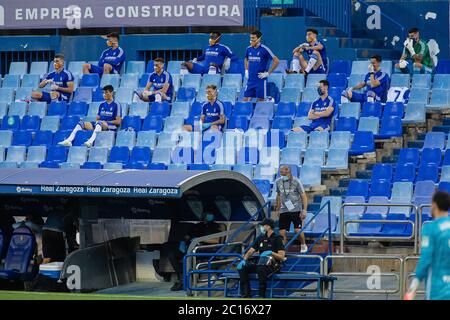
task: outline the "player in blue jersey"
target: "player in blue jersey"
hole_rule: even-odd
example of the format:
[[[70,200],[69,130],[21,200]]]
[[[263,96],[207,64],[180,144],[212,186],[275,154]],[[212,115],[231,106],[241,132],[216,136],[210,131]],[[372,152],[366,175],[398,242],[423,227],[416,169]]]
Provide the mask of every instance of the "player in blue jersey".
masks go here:
[[[257,98],[260,101],[265,101],[267,94],[267,79],[272,72],[276,69],[279,63],[279,60],[267,46],[261,44],[262,33],[259,31],[255,31],[250,34],[250,45],[246,50],[244,62],[245,68],[245,77],[248,79],[244,94],[244,101],[249,101],[253,98]],[[273,61],[272,65],[270,67],[270,61]]]
[[[51,92],[41,91],[32,91],[31,98],[40,101],[44,101],[48,103],[52,101],[64,101],[68,102],[72,93],[74,89],[74,78],[71,72],[64,69],[64,55],[60,54],[56,54],[54,60],[54,67],[55,71],[49,73],[45,78],[39,85],[39,88],[43,88],[48,85],[51,85]]]
[[[217,99],[217,87],[211,84],[206,87],[206,94],[207,100],[202,107],[202,111],[199,124],[202,131],[210,130],[211,131],[222,131],[224,125],[226,120],[223,103]],[[191,125],[184,125],[184,131],[193,131],[197,128]]]
[[[334,111],[337,107],[336,102],[332,97],[328,95],[329,82],[326,80],[321,80],[317,89],[319,97],[316,101],[313,102],[309,111],[308,115],[308,119],[312,121],[310,125],[305,125],[298,127],[294,127],[292,131],[300,132],[325,131],[329,131]]]
[[[100,104],[98,113],[95,122],[90,122],[80,121],[75,127],[68,138],[58,143],[59,145],[68,146],[72,146],[72,142],[75,138],[77,132],[81,130],[89,130],[94,131],[92,135],[84,144],[86,147],[91,147],[95,140],[98,132],[111,130],[115,132],[120,125],[122,120],[121,104],[115,102],[113,95],[114,89],[112,85],[107,85],[102,88],[105,101]]]
[[[418,263],[416,267],[416,274],[406,295],[404,300],[411,300],[413,299],[421,281],[425,280],[426,296],[426,300],[450,300],[450,220],[448,212],[450,208],[450,197],[448,193],[443,191],[438,191],[433,194],[431,210],[433,221],[423,225],[422,230],[421,255]]]
[[[147,102],[152,102],[171,101],[173,93],[173,85],[172,76],[168,72],[164,70],[164,59],[160,58],[156,58],[154,61],[154,71],[149,77],[146,87],[142,93],[135,91],[134,93],[139,96],[140,99]]]
[[[202,55],[196,58],[192,61],[182,62],[182,68],[186,68],[190,73],[199,74],[205,74],[207,73],[212,74],[221,73],[224,66],[224,62],[228,59],[230,60],[229,62],[238,60],[237,58],[233,53],[230,48],[220,43],[221,33],[217,32],[210,33],[209,45],[204,51]]]
[[[379,55],[375,55],[370,58],[369,71],[366,75],[364,82],[362,82],[353,87],[343,91],[342,93],[341,102],[343,103],[351,101],[352,102],[372,102],[377,101],[386,102],[387,98],[387,94],[389,90],[390,82],[389,75],[381,70],[381,65],[382,59]],[[358,90],[366,87],[366,91],[363,93],[353,92],[353,90]]]
[[[83,65],[83,74],[93,73],[97,73],[101,76],[104,74],[119,74],[126,57],[123,49],[119,45],[119,33],[114,32],[107,35],[107,45],[109,48],[103,51],[101,55],[97,66],[87,63]]]
[[[326,53],[326,48],[323,42],[317,39],[318,35],[318,31],[315,29],[309,28],[311,29],[307,29],[306,36],[306,43],[301,44],[293,50],[292,70],[287,69],[285,73],[302,73],[306,75],[311,73],[314,74],[326,74],[328,66],[328,63]],[[306,60],[304,54],[308,55]]]

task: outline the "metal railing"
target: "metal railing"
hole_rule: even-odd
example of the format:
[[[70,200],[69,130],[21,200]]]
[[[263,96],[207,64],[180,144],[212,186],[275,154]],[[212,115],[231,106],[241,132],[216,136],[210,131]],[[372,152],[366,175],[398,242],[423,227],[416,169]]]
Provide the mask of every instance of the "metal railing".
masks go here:
[[[419,226],[421,222],[417,208],[415,205],[407,204],[378,204],[364,203],[360,204],[356,203],[344,203],[341,208],[340,216],[340,220],[339,222],[341,227],[340,238],[340,250],[341,254],[344,253],[344,244],[346,239],[350,240],[367,241],[375,240],[376,241],[396,241],[400,240],[413,241],[414,249],[414,253],[418,252],[418,241]],[[345,220],[345,207],[394,207],[411,208],[415,217],[416,224],[409,220],[389,220],[385,219],[375,220],[361,220],[363,219],[355,220]],[[351,236],[347,231],[347,225],[350,224],[399,224],[412,225],[412,231],[411,235],[390,237],[388,236],[363,236],[359,235]]]

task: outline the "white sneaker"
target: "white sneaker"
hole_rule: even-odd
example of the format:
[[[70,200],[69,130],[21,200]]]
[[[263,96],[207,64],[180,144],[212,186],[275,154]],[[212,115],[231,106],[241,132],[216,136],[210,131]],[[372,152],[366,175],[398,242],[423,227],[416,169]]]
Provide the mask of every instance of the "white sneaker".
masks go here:
[[[301,251],[299,252],[303,253],[305,253],[309,250],[308,249],[307,245],[302,244],[301,247]]]
[[[58,145],[67,146],[65,147],[70,147],[72,146],[72,142],[71,142],[67,140],[64,140],[60,142],[59,141]]]
[[[94,142],[86,141],[84,144],[86,147],[91,148],[93,143]]]

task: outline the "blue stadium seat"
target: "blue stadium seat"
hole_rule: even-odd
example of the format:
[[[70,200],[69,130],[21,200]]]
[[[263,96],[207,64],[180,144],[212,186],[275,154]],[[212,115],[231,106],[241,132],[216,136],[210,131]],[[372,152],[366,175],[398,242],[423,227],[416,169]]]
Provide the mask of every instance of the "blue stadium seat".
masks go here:
[[[365,214],[381,214],[383,217],[387,215],[389,210],[388,206],[368,206],[366,210]],[[389,203],[388,197],[384,196],[370,196],[369,199],[368,203],[371,204],[383,205]]]
[[[300,118],[295,118],[294,121],[293,128],[295,128],[300,127],[305,125],[308,126],[310,125],[312,121],[307,117],[298,117]]]
[[[238,93],[237,94],[237,89],[233,87],[223,87],[219,89],[218,98],[219,100],[223,102],[225,101],[234,103],[236,100]]]
[[[243,147],[237,151],[237,155],[236,162],[238,164],[258,164],[259,160],[259,152],[257,148],[255,147]]]
[[[144,118],[148,115],[149,109],[149,104],[144,102],[134,102],[130,105],[129,112],[129,116],[139,116],[140,118]]]
[[[350,180],[348,187],[346,196],[359,196],[363,197],[367,200],[369,193],[369,185],[367,181],[363,180]]]
[[[171,116],[180,117],[184,118],[185,119],[189,117],[190,109],[189,103],[187,102],[180,102],[176,101],[178,102],[173,102],[172,107],[172,109],[170,113]]]
[[[116,163],[114,162],[125,164],[128,162],[129,158],[129,148],[126,146],[114,146],[111,150],[109,158],[109,162],[112,163]]]
[[[16,116],[7,116],[2,119],[1,131],[2,130],[19,130],[20,126],[20,120],[19,116],[15,115]]]
[[[405,107],[403,103],[401,102],[386,102],[386,104],[383,111],[383,117],[387,117],[396,116],[402,118],[404,115],[404,111]]]
[[[29,104],[28,111],[28,115],[33,116],[39,116],[39,118],[43,118],[46,114],[47,110],[47,106],[46,102],[30,102]]]
[[[67,162],[63,162],[65,163],[61,163],[59,167],[61,169],[80,169],[81,165],[79,163]]]
[[[332,133],[331,131],[330,149],[343,149],[347,150],[350,149],[351,138],[351,134],[350,132],[342,131],[333,131]]]
[[[139,75],[137,74],[125,74],[121,76],[120,87],[125,88],[135,89],[139,87]]]
[[[449,90],[437,89],[433,89],[431,92],[431,98],[429,107],[432,108],[448,108],[448,106],[450,102],[450,98]]]
[[[305,78],[303,74],[287,74],[285,78],[285,81],[284,88],[294,88],[300,90],[301,90],[304,88],[305,82]]]
[[[305,153],[303,163],[303,165],[318,165],[322,166],[324,165],[325,155],[325,150],[323,149],[318,149],[308,148]]]
[[[49,106],[47,114],[47,116],[58,116],[62,117],[66,115],[67,111],[67,103],[64,101],[52,101]]]
[[[170,108],[170,104],[167,102],[153,102],[151,105],[149,115],[154,116],[160,116],[164,118],[168,116],[169,116],[171,110]]]
[[[382,114],[382,106],[380,102],[365,102],[362,107],[361,117],[376,117],[380,118]]]
[[[362,82],[364,82],[365,76],[366,75],[360,74],[351,74],[348,79],[348,88],[353,87]]]
[[[184,87],[194,88],[197,92],[199,90],[201,83],[202,76],[198,74],[186,74],[183,79],[182,84],[183,88]]]
[[[8,113],[9,116],[19,116],[21,119],[27,112],[27,110],[28,106],[26,102],[12,102],[9,108]]]
[[[440,181],[450,182],[450,165],[443,165],[441,171],[441,177]]]
[[[411,91],[409,99],[409,103],[413,103],[428,104],[429,90],[430,89],[422,88],[418,88]]]
[[[248,129],[248,118],[245,116],[231,116],[228,120],[227,125],[227,129],[242,129],[243,131],[247,131]]]
[[[298,88],[285,88],[281,91],[281,95],[280,102],[291,102],[298,103],[300,102],[301,92]]]
[[[108,162],[103,165],[103,169],[108,170],[119,170],[123,169],[124,164],[120,162]]]
[[[129,88],[126,88],[120,87],[116,90],[115,97],[115,101],[121,104],[122,105],[130,105],[133,101],[133,94],[134,90]]]
[[[45,131],[50,131],[54,133],[54,132],[58,131],[60,123],[60,117],[58,116],[44,116],[41,122],[40,130]]]
[[[67,114],[70,116],[77,116],[82,117],[86,116],[88,109],[88,104],[85,102],[77,101],[79,102],[73,101],[75,102],[70,103],[69,108]]]
[[[409,88],[410,86],[410,75],[408,74],[392,74],[390,87],[405,87]]]
[[[135,143],[136,136],[136,132],[132,131],[119,131],[117,134],[115,145],[118,146],[125,146],[129,148],[130,150],[134,147]]]
[[[439,59],[439,61],[436,67],[435,73],[438,74],[450,74],[450,60]]]
[[[90,74],[83,74],[81,78],[80,85],[78,86],[83,87],[88,87],[93,89],[99,87],[100,83],[100,78],[98,74],[92,73]]]
[[[252,181],[260,192],[264,199],[267,199],[269,196],[271,188],[270,181],[266,180],[255,180],[257,179],[253,180]]]
[[[167,71],[171,74],[180,74],[181,64],[184,61],[175,61],[171,60],[173,61],[168,61],[167,66]]]
[[[201,83],[200,88],[204,90],[206,90],[206,87],[209,85],[214,85],[218,88],[222,87],[221,86],[221,75],[219,74],[204,74],[202,78],[201,79]],[[190,85],[183,85],[187,87]]]
[[[402,121],[406,124],[417,123],[424,123],[426,120],[426,108],[425,104],[417,103],[413,103],[409,102],[405,109],[405,115]]]
[[[12,146],[23,146],[27,147],[31,145],[33,137],[32,136],[32,132],[28,131],[21,130],[19,131],[15,131],[13,134]]]
[[[360,117],[361,106],[360,103],[350,102],[349,103],[345,103],[341,104],[340,108],[339,117],[352,117],[357,119],[361,118]]]
[[[249,118],[252,116],[253,112],[253,104],[250,102],[241,102],[237,101],[234,107],[233,116],[244,116],[248,118]]]
[[[150,163],[147,167],[148,170],[166,170],[167,168],[165,164],[161,163]]]
[[[72,143],[73,146],[84,146],[84,144],[92,135],[92,131],[85,130],[81,130],[76,133],[74,141]]]
[[[243,77],[244,73],[244,63],[243,59],[239,59],[236,61],[231,62],[230,67],[227,71],[228,74],[241,74]]]
[[[17,145],[15,146],[10,146],[7,150],[6,158],[4,163],[8,163],[15,164],[14,166],[9,166],[12,167],[18,167],[21,163],[25,161],[26,155],[26,150],[27,150],[26,146],[21,145],[21,146]]]
[[[252,117],[250,120],[249,125],[249,129],[253,129],[258,130],[262,129],[269,130],[270,128],[270,122],[268,118],[264,117]]]
[[[283,87],[283,74],[277,73],[271,73],[273,74],[269,75],[267,82],[273,82],[280,91]]]
[[[328,75],[328,80],[330,84],[330,87],[342,87],[347,88],[347,75],[343,73],[331,73],[329,74]]]
[[[303,132],[295,132],[291,131],[288,133],[287,142],[287,147],[292,148],[297,148],[300,150],[305,150],[307,146],[307,140],[308,136],[307,133]]]
[[[350,76],[352,67],[352,61],[346,60],[335,60],[331,63],[330,68],[330,73],[342,73],[346,75],[347,77]]]
[[[122,121],[121,126],[121,130],[129,130],[131,129],[135,131],[140,131],[141,125],[141,118],[138,116],[125,116]]]
[[[109,149],[110,149],[114,146],[115,138],[115,132],[113,131],[100,131],[102,132],[98,132],[95,141],[95,146],[98,147],[105,147]]]
[[[295,103],[291,102],[292,103],[281,102],[277,105],[277,109],[275,115],[277,117],[290,117],[291,119],[295,116],[296,112],[296,107]]]
[[[313,102],[319,97],[317,91],[316,87],[307,87],[303,90],[302,97],[302,102],[308,102],[312,103]]]
[[[324,167],[323,168],[327,170],[339,170],[348,169],[348,149],[344,149],[340,148],[336,149],[330,148],[328,154],[326,163]]]
[[[189,164],[188,166],[188,170],[191,170],[206,171],[210,169],[209,165],[205,164]]]
[[[419,88],[423,88],[430,89],[431,87],[432,74],[413,74],[411,87],[413,90]]]
[[[143,74],[145,71],[145,61],[128,61],[127,63],[126,70],[126,74]]]
[[[310,109],[311,109],[311,102],[303,102],[299,103],[296,115],[296,117],[307,117]]]
[[[86,162],[79,168],[84,169],[102,169],[102,164],[98,162]]]
[[[259,156],[259,160],[258,164],[261,165],[278,168],[279,167],[280,153],[280,148],[276,146],[272,147],[264,147],[260,149]]]
[[[145,131],[155,131],[158,133],[162,131],[163,127],[163,118],[160,116],[148,115],[144,120],[142,127],[142,130]]]
[[[223,78],[222,87],[229,87],[236,88],[239,92],[242,86],[242,76],[239,74],[225,74]]]
[[[68,137],[70,135],[71,131],[72,130],[60,130],[54,133],[53,141],[53,145],[58,145],[58,143],[62,141]]]
[[[94,163],[98,163],[102,165],[108,162],[108,148],[104,147],[94,147],[89,149],[88,162]]]
[[[167,165],[169,165],[171,162],[172,152],[172,148],[160,147],[156,147],[154,150],[152,158],[152,163],[161,163]]]
[[[407,164],[397,164],[394,177],[394,182],[414,182],[416,176],[416,172],[414,164],[409,163]]]
[[[316,89],[319,85],[319,81],[324,80],[326,80],[327,76],[324,74],[309,74],[307,78],[306,84],[306,88],[312,88]]]
[[[375,148],[374,136],[372,132],[359,131],[355,133],[353,140],[352,146],[349,152],[349,155],[360,155],[365,153],[372,152],[376,149]]]
[[[180,101],[181,102],[186,101],[192,103],[195,99],[196,95],[196,91],[195,88],[187,87],[180,87],[178,91],[178,93],[176,101]]]
[[[400,151],[398,159],[397,164],[413,164],[416,168],[419,164],[420,157],[420,153],[418,148],[404,148],[400,150]]]
[[[231,171],[232,169],[232,165],[220,164],[214,164],[210,165],[210,170],[226,170]]]
[[[379,118],[375,117],[361,117],[359,120],[358,129],[356,130],[361,131],[372,132],[376,136],[379,132]]]
[[[231,165],[229,166],[236,164],[236,148],[231,146],[229,147],[221,147],[217,149],[216,150],[216,155],[215,164],[218,165]]]
[[[93,93],[92,88],[88,87],[81,87],[77,88],[74,94],[73,101],[83,101],[89,104],[93,101]]]
[[[46,160],[50,162],[57,162],[61,163],[62,162],[66,162],[68,150],[68,148],[62,146],[54,145],[55,146],[50,146],[48,149]]]
[[[271,183],[273,183],[275,179],[276,169],[272,166],[264,165],[260,165],[260,164],[255,166],[254,170],[253,179],[266,180],[267,180]]]
[[[10,64],[9,71],[8,73],[12,75],[17,75],[24,76],[22,75],[29,73],[27,72],[28,66],[27,62],[11,62]]]
[[[245,164],[237,164],[233,166],[232,170],[236,172],[238,172],[244,175],[249,179],[252,179],[253,177],[253,165],[251,164],[247,164],[243,163]]]
[[[368,62],[366,61],[353,61],[352,64],[351,74],[354,75],[356,74],[361,75],[366,75],[368,71]]]
[[[87,63],[84,61],[70,61],[68,65],[68,70],[75,75],[75,74],[80,75],[84,74],[83,73],[83,64]]]
[[[139,79],[139,86],[137,87],[141,88],[145,88],[148,82],[150,75],[150,73],[145,73],[141,75]],[[151,72],[153,72],[152,70]]]
[[[381,69],[389,75],[389,77],[391,76],[392,72],[392,61],[390,60],[383,60],[381,63]]]
[[[271,102],[257,102],[255,107],[254,110],[253,116],[258,117],[265,117],[269,119],[272,119],[274,114],[274,104]],[[236,103],[236,104],[237,105],[239,102]]]
[[[272,128],[272,129],[276,129],[286,131],[284,132],[289,132],[292,128],[292,119],[291,117],[281,116],[277,116],[273,119]]]
[[[100,102],[91,102],[89,105],[86,117],[88,119],[92,119],[94,122],[98,113]],[[126,115],[122,108],[122,116],[124,116]]]
[[[291,165],[300,166],[301,164],[301,153],[302,153],[301,149],[297,148],[293,148],[285,147],[281,152],[281,158],[280,163],[283,164],[287,164]]]
[[[47,130],[45,131],[37,131],[35,134],[35,136],[32,143],[33,146],[46,146],[48,147],[52,145],[53,139],[53,134],[51,131]]]
[[[434,76],[433,83],[433,89],[444,89],[449,90],[450,88],[450,75],[448,74],[437,74]]]
[[[23,87],[21,88],[17,88],[15,93],[15,97],[16,101],[20,100],[22,101],[26,101],[31,100],[31,96],[32,88]]]
[[[445,144],[446,138],[445,133],[441,132],[427,132],[426,134],[424,143],[423,148],[437,148],[442,150],[445,148]]]
[[[381,232],[383,236],[411,236],[412,232],[407,230],[407,224],[402,224],[384,223]],[[386,218],[386,220],[405,220],[406,222],[407,218],[406,215],[402,213],[389,213]]]
[[[162,131],[166,132],[181,131],[184,123],[184,121],[183,117],[168,117],[165,119],[164,126],[164,130]]]
[[[87,156],[87,148],[84,146],[73,146],[69,148],[69,150],[67,159],[67,163],[73,164],[77,164],[79,166],[86,162]]]
[[[403,198],[409,202],[411,202],[412,197],[413,193],[413,183],[409,181],[410,182],[407,181],[403,182],[395,182],[393,183],[391,199],[398,199]]]
[[[20,125],[21,130],[31,131],[34,132],[39,130],[40,124],[40,118],[37,116],[33,116],[27,115],[23,117],[23,118]]]
[[[417,178],[416,181],[423,181],[430,180],[436,183],[438,182],[439,174],[439,168],[437,165],[433,164],[423,164],[419,166]]]
[[[137,146],[132,149],[130,158],[129,163],[141,163],[147,166],[150,161],[151,153],[151,151],[149,147],[145,147]]]
[[[136,145],[137,146],[144,146],[148,147],[153,150],[155,148],[156,144],[157,135],[156,131],[140,131],[137,136]]]
[[[301,167],[300,175],[299,176],[302,183],[305,187],[321,186],[321,167],[317,165],[309,166],[311,165],[305,165]]]
[[[27,159],[26,162],[29,163],[39,164],[45,161],[46,157],[47,147],[43,145],[35,145],[28,147]]]
[[[375,236],[379,235],[381,231],[382,225],[381,223],[359,223],[358,231],[355,235],[364,236]],[[370,214],[363,214],[361,218],[361,220],[382,220],[383,218],[381,214],[372,214],[368,213]],[[350,234],[353,235],[355,234]]]
[[[324,132],[314,131],[309,134],[309,139],[308,150],[309,148],[316,149],[324,149],[324,150],[328,149],[329,143],[329,132],[323,131]]]
[[[357,119],[352,117],[339,117],[339,118],[335,123],[335,130],[338,131],[348,131],[352,133],[353,134],[357,129]]]
[[[24,75],[22,80],[21,83],[21,87],[24,88],[37,88],[40,82],[40,78],[39,74],[28,74]]]
[[[0,104],[0,118],[2,118],[6,115],[7,115],[8,108],[8,104],[3,102],[1,103]]]
[[[46,61],[35,61],[31,63],[29,75],[36,75],[40,77],[43,77],[48,71],[48,62]],[[25,77],[27,75],[24,75],[24,79]]]
[[[373,180],[372,178],[372,182],[370,188],[369,197],[375,197],[373,196],[380,197],[385,197],[390,198],[391,194],[391,185],[390,181],[386,180]]]
[[[14,89],[12,88],[0,88],[0,103],[9,103],[13,102],[14,98]]]
[[[445,192],[450,193],[450,182],[448,181],[442,181],[444,182],[440,182],[438,186],[438,190],[443,191],[447,191]]]
[[[435,190],[435,182],[431,180],[422,180],[416,182],[414,190],[413,198],[421,197],[425,197],[431,199],[433,194]]]
[[[61,123],[59,130],[73,130],[75,127],[80,121],[80,117],[78,116],[66,116],[62,118]]]
[[[402,122],[400,117],[384,117],[381,121],[381,125],[379,133],[380,134],[376,137],[383,139],[388,139],[394,137],[401,137],[402,135]]]
[[[422,151],[421,164],[426,164],[424,165],[431,164],[439,166],[440,166],[442,161],[442,152],[440,149],[436,149],[424,148]]]
[[[102,88],[107,85],[112,85],[114,89],[117,89],[119,87],[120,79],[120,75],[118,74],[103,74],[101,78],[100,84],[100,88]]]

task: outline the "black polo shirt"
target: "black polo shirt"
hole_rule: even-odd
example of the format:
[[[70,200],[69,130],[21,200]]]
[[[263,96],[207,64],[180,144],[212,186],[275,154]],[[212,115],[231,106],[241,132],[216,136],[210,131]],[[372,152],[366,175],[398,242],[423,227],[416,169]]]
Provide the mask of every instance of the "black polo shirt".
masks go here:
[[[265,251],[269,250],[276,253],[281,250],[284,250],[284,246],[283,244],[282,237],[274,233],[273,232],[271,236],[270,237],[265,234],[259,236],[256,240],[252,247],[256,252],[261,253]]]

